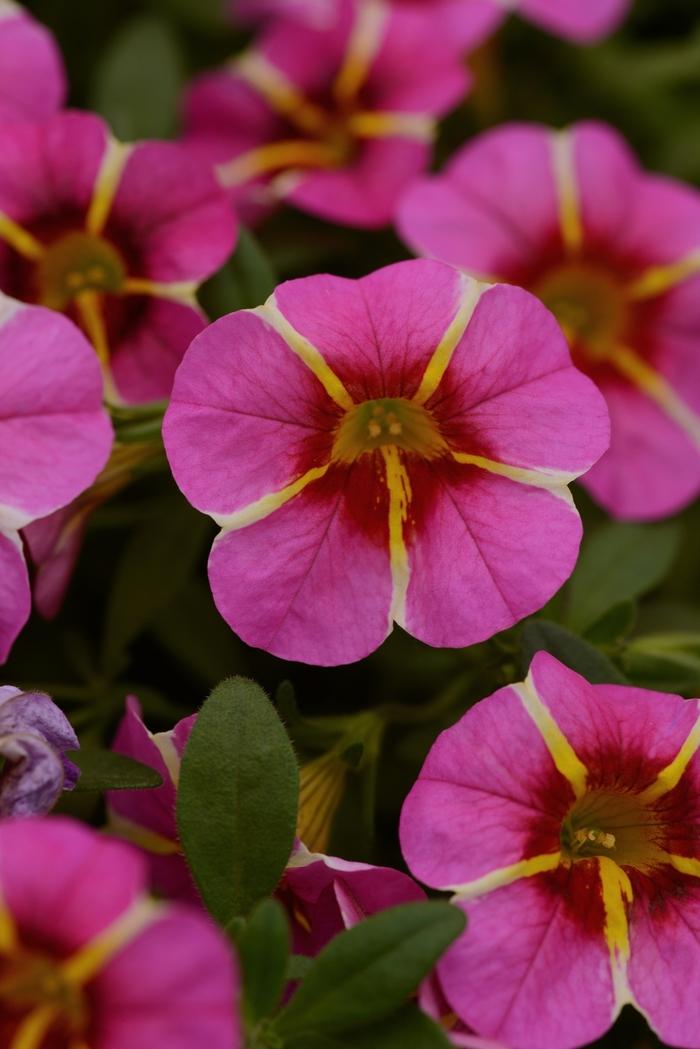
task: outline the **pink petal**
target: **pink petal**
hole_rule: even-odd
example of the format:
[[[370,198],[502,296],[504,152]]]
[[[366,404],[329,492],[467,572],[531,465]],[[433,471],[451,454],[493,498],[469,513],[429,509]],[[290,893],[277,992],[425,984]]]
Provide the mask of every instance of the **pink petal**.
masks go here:
[[[313,467],[328,462],[338,410],[315,377],[261,315],[241,311],[216,321],[193,342],[179,371],[164,426],[164,440],[175,478],[188,499],[199,509],[225,516],[285,487]]]
[[[605,402],[592,382],[572,366],[568,347],[556,321],[535,297],[515,287],[497,286],[482,295],[465,334],[454,353],[444,379],[427,406],[433,410],[451,444],[462,450],[512,465],[561,471],[573,477],[586,471],[608,448],[610,430]]]
[[[29,940],[61,953],[74,951],[92,939],[124,913],[140,897],[145,881],[143,863],[135,850],[100,836],[77,822],[59,817],[44,819],[13,820],[0,824],[0,890],[4,903],[22,932]]]
[[[63,103],[66,91],[65,75],[59,50],[50,32],[31,18],[20,7],[0,11],[0,119],[41,120],[49,118]]]
[[[631,0],[523,0],[518,9],[522,15],[548,30],[578,43],[592,43],[610,34],[621,23],[631,5]]]
[[[596,863],[578,864],[566,871],[523,879],[466,904],[469,927],[437,966],[445,994],[460,1018],[483,1035],[523,1049],[568,1049],[595,1041],[610,1027],[616,1011],[608,950],[603,934],[604,910]]]
[[[483,641],[542,607],[568,578],[576,562],[582,531],[579,517],[572,504],[546,489],[533,487],[469,466],[429,466],[420,463],[411,472],[412,491],[421,493],[422,517],[416,525],[409,546],[410,576],[402,625],[417,638],[437,647],[463,647]]]
[[[638,182],[634,199],[634,212],[632,218],[620,232],[621,246],[630,256],[635,256],[649,264],[666,264],[675,262],[696,251],[700,242],[700,192],[695,188],[667,177],[645,174]]]
[[[215,601],[222,616],[244,641],[281,657],[319,665],[334,665],[357,661],[372,652],[389,633],[392,586],[388,552],[388,510],[375,508],[375,500],[386,505],[383,476],[376,472],[372,456],[348,469],[335,469],[265,519],[241,529],[222,534],[215,543],[209,561],[209,576]]]
[[[139,403],[168,398],[172,390],[175,374],[185,352],[193,338],[201,332],[206,325],[206,318],[200,311],[178,302],[155,298],[138,299],[138,309],[123,331],[119,332],[113,343],[110,363],[115,382],[122,397],[129,403]],[[130,299],[132,305],[136,300]]]
[[[569,131],[574,189],[588,248],[607,254],[617,251],[624,256],[626,243],[634,233],[637,220],[636,199],[644,178],[636,158],[626,140],[612,127],[598,122],[586,121],[574,125]]]
[[[358,281],[323,275],[287,282],[276,289],[275,298],[278,307],[295,329],[312,342],[356,402],[386,396],[409,397],[416,393],[428,363],[459,308],[465,288],[458,272],[439,263],[414,260],[383,268]]]
[[[12,455],[0,459],[0,505],[14,509],[15,525],[24,525],[32,519],[46,515],[66,504],[90,485],[106,462],[112,443],[112,427],[102,405],[102,378],[96,356],[86,339],[70,321],[55,312],[37,307],[22,307],[12,312],[11,300],[4,300],[7,319],[3,323],[0,315],[0,447],[12,450]]]
[[[52,620],[59,612],[69,585],[83,541],[88,515],[72,503],[65,507],[28,525],[22,533],[35,569],[32,590],[34,606],[41,616]]]
[[[208,918],[182,906],[170,906],[160,920],[156,921],[111,960],[92,985],[96,1013],[93,1040],[103,1049],[190,1049],[204,1045],[209,1049],[241,1049],[243,1041],[239,1015],[240,979],[232,950],[221,933]]]
[[[225,194],[219,187],[207,166],[189,155],[182,146],[174,143],[148,142],[137,146],[130,155],[123,172],[113,204],[108,227],[127,232],[138,254],[139,266],[138,276],[165,282],[203,280],[219,269],[233,251],[236,233],[235,219]]]
[[[400,824],[401,849],[411,871],[418,879],[436,889],[461,885],[532,856],[558,851],[561,817],[574,799],[572,788],[557,771],[544,742],[516,691],[505,687],[468,711],[458,723],[440,734],[433,745],[417,780],[404,802]]]
[[[22,546],[18,535],[13,532],[8,534],[0,531],[0,664],[6,661],[13,643],[29,617],[31,604],[31,598],[28,574],[22,551]]]

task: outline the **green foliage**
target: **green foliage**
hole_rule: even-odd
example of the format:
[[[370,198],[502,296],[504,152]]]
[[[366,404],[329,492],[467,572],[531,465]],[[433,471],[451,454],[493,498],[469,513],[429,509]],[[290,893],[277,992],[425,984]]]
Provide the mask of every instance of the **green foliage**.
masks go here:
[[[243,971],[246,1015],[249,1023],[254,1024],[273,1012],[282,995],[288,977],[288,962],[290,946],[290,935],[284,911],[277,901],[270,899],[263,901],[257,906],[236,942]]]
[[[112,790],[129,790],[160,787],[163,780],[157,771],[130,758],[105,749],[91,748],[78,750],[69,752],[67,756],[82,771],[74,791],[89,792]]]
[[[298,774],[295,756],[284,728],[264,691],[255,682],[233,677],[217,686],[203,705],[183,756],[177,806],[178,829],[185,855],[209,911],[225,927],[235,918],[248,915],[256,903],[273,891],[285,867],[293,846],[298,800]]]
[[[273,291],[279,281],[271,263],[253,234],[242,226],[239,231],[235,253],[229,261],[202,289],[202,300],[210,316],[214,319],[237,310],[257,307],[263,304]]]
[[[560,625],[543,619],[535,619],[526,623],[522,631],[521,640],[522,673],[526,675],[528,666],[538,650],[545,650],[593,683],[625,683],[625,678],[606,655],[583,638],[579,637]]]

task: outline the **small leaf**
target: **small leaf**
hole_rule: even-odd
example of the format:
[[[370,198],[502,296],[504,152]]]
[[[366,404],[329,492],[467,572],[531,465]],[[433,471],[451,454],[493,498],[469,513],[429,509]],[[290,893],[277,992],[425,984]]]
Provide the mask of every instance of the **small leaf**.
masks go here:
[[[620,641],[630,633],[635,624],[637,613],[637,607],[635,601],[624,601],[612,607],[585,631],[585,638],[594,644],[609,644]]]
[[[402,1006],[449,945],[465,927],[465,917],[458,908],[443,902],[427,902],[402,905],[382,912],[356,925],[331,941],[317,958],[290,1003],[280,1016],[275,1028],[286,1038],[312,1032],[324,1036],[333,1036],[356,1030],[383,1019]]]
[[[163,782],[159,773],[148,766],[127,757],[105,749],[84,749],[68,752],[67,758],[82,770],[75,791],[99,791],[155,788],[161,786]]]
[[[214,319],[235,311],[260,306],[272,294],[278,282],[275,272],[253,234],[244,228],[240,228],[235,253],[229,261],[202,289],[202,301],[209,315]]]
[[[306,977],[313,963],[314,959],[303,955],[294,954],[289,957],[287,971],[287,980],[292,981],[298,981]]]
[[[217,686],[203,705],[183,756],[178,797],[177,817],[180,836],[187,860],[210,912],[225,927],[235,916],[246,916],[258,901],[271,894],[284,870],[293,847],[298,807],[298,770],[292,746],[280,720],[264,691],[253,681],[233,677]]]
[[[526,622],[521,635],[521,668],[524,676],[536,652],[543,650],[548,652],[592,683],[626,683],[626,679],[607,656],[584,639],[578,637],[560,625],[541,619],[536,619]]]
[[[131,18],[115,36],[108,50],[98,65],[98,73],[93,96],[93,107],[107,119],[116,135],[125,141],[148,138],[165,138],[173,135],[176,129],[180,89],[184,81],[184,65],[177,36],[165,20],[149,15]]]
[[[623,655],[623,664],[628,674],[634,681],[647,687],[665,691],[700,694],[700,634],[668,632],[635,638],[626,645]]]
[[[419,1010],[416,1005],[408,1005],[380,1023],[354,1031],[350,1034],[331,1038],[314,1035],[303,1035],[284,1044],[286,1049],[450,1049],[451,1043],[442,1028]]]
[[[681,531],[676,523],[665,523],[657,526],[611,523],[597,530],[584,544],[578,564],[567,587],[568,608],[567,625],[576,632],[583,633],[613,607],[638,597],[657,586],[667,574],[679,548]]]
[[[287,978],[287,968],[290,945],[289,927],[283,907],[275,899],[267,899],[260,903],[253,912],[248,923],[238,939],[237,945],[244,976],[244,995],[245,1009],[250,1022],[254,1024],[272,1013],[281,998]]]

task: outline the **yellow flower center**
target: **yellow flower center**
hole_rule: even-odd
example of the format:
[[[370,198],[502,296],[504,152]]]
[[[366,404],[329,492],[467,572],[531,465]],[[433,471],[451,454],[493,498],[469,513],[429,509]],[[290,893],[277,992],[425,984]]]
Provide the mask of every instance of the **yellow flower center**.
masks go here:
[[[438,457],[446,448],[446,444],[431,413],[422,406],[403,398],[384,398],[364,402],[354,406],[343,417],[336,433],[332,455],[334,460],[341,462],[352,462],[364,454],[388,446],[393,446],[429,459]]]
[[[659,818],[635,794],[592,791],[575,802],[563,822],[561,834],[562,854],[570,862],[602,856],[610,858],[620,865],[627,865],[643,870],[663,861],[664,853],[658,842]]]
[[[628,320],[628,305],[623,287],[612,274],[587,264],[571,263],[551,271],[533,288],[534,292],[556,316],[570,342],[579,344],[582,350],[593,359],[602,359],[622,339]]]
[[[102,237],[77,231],[68,233],[49,245],[37,264],[37,279],[40,300],[43,305],[59,310],[65,309],[75,297],[87,291],[118,293],[122,288],[126,275],[125,263],[114,246]]]
[[[46,1017],[45,1034],[50,1031],[66,1038],[66,1045],[73,1044],[86,1030],[89,1018],[86,1000],[80,987],[66,978],[55,960],[42,954],[23,951],[0,962],[0,1011],[16,1016],[18,1024],[38,1010]]]

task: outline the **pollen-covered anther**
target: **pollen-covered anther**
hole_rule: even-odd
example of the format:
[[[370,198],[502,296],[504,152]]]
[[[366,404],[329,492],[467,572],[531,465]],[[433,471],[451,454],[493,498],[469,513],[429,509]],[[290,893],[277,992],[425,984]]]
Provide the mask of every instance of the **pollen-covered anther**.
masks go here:
[[[576,831],[574,835],[573,849],[579,848],[589,844],[599,845],[606,849],[613,850],[616,843],[616,838],[614,834],[600,830],[584,828]]]

